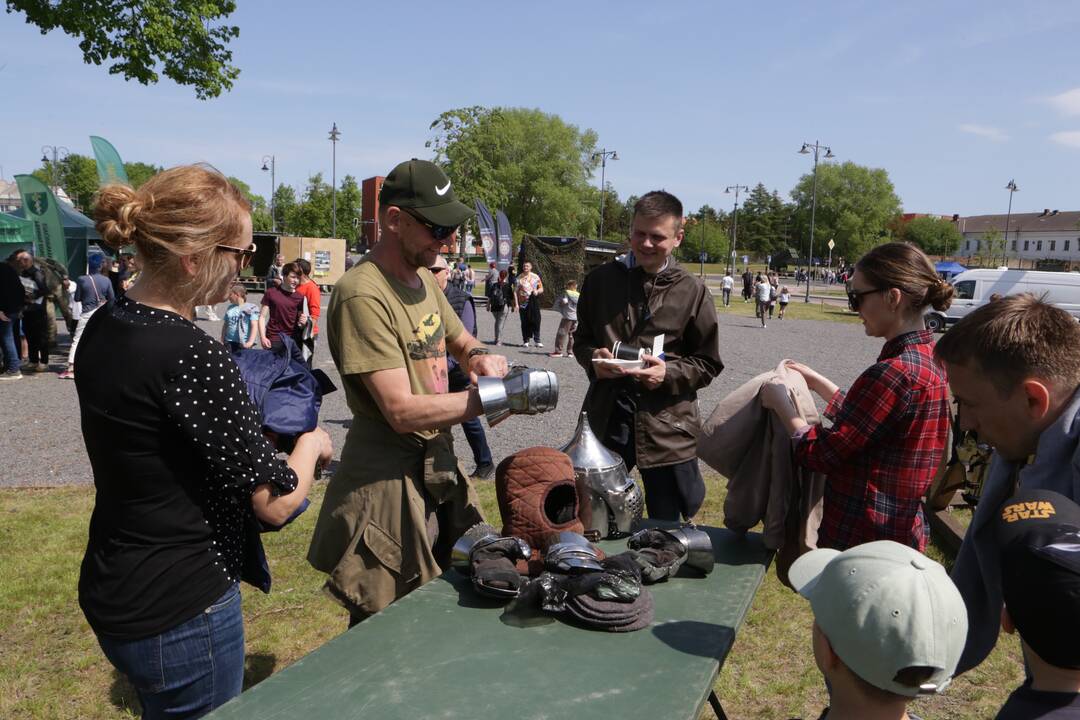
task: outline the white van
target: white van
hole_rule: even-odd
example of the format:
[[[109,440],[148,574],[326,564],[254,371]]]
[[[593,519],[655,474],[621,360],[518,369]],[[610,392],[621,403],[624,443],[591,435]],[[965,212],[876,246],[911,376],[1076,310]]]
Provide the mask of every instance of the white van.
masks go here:
[[[996,270],[992,269],[971,269],[957,274],[950,282],[954,286],[955,294],[950,308],[944,312],[932,310],[926,315],[926,325],[928,329],[939,331],[961,319],[976,308],[989,302],[991,295],[996,293],[1002,296],[1030,292],[1065,310],[1074,316],[1080,318],[1080,273],[1070,272],[1053,272],[1015,269]]]

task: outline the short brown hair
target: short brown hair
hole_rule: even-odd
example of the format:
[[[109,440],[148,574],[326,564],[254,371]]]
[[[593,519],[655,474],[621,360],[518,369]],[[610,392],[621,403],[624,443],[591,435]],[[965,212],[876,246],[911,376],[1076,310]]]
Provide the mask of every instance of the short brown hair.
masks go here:
[[[141,265],[151,274],[162,274],[175,281],[169,285],[174,299],[184,303],[201,304],[222,288],[222,279],[227,277],[236,261],[233,255],[214,251],[217,245],[235,242],[243,228],[243,217],[251,213],[251,206],[241,193],[221,173],[209,166],[189,165],[176,167],[158,173],[136,190],[124,184],[105,185],[99,192],[94,214],[97,228],[104,243],[116,250],[133,243],[137,249]],[[196,257],[202,259],[196,276],[187,279],[181,268],[180,257]]]
[[[637,200],[634,206],[634,217],[639,216],[651,218],[658,218],[670,215],[676,217],[676,232],[682,228],[683,214],[683,204],[672,194],[663,190],[655,190],[647,193]]]
[[[858,260],[855,267],[872,286],[882,290],[896,288],[911,299],[912,308],[918,310],[929,305],[942,312],[950,306],[954,293],[953,287],[940,278],[930,260],[921,249],[909,243],[891,242],[873,248]]]
[[[295,274],[302,279],[303,275],[302,268],[295,262],[291,262],[283,265],[282,267],[281,274],[283,278],[291,274]]]
[[[957,323],[936,343],[935,356],[940,361],[967,366],[973,359],[1006,395],[1026,378],[1033,377],[1060,382],[1072,387],[1080,383],[1080,324],[1067,312],[1030,293],[1005,296],[997,301],[983,305]]]
[[[311,270],[311,265],[309,261],[302,258],[297,258],[293,263],[301,269],[302,276],[310,276]]]

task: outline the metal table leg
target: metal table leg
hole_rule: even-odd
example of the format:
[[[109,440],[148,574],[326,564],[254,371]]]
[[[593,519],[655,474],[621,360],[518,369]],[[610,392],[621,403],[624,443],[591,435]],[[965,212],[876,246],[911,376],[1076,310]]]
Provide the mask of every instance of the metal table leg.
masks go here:
[[[723,709],[719,699],[714,690],[712,690],[708,698],[708,701],[717,719],[718,720],[728,720],[727,716]]]

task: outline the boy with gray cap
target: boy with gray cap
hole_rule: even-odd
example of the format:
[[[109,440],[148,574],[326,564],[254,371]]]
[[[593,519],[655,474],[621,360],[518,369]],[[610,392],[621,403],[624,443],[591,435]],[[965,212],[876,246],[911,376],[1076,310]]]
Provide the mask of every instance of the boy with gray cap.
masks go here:
[[[968,622],[963,600],[942,566],[911,548],[892,541],[878,541],[859,545],[847,550],[819,549],[803,555],[792,565],[789,575],[795,589],[810,601],[814,616],[813,647],[815,659],[830,689],[831,706],[822,717],[831,720],[882,718],[901,720],[918,718],[905,712],[908,703],[913,697],[937,693],[948,685],[964,647]]]
[[[1007,633],[1019,632],[1024,656],[1031,677],[1013,692],[997,716],[997,720],[1018,720],[1033,718],[1062,720],[1080,718],[1080,506],[1058,493],[1046,490],[1023,490],[1002,504],[995,523],[1001,559],[1001,583],[1004,600],[1001,625]]]

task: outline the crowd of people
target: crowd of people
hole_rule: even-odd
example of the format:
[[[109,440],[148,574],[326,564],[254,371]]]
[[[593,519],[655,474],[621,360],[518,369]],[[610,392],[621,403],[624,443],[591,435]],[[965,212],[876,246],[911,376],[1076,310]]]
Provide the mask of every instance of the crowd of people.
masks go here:
[[[307,557],[354,626],[443,572],[454,542],[481,518],[472,479],[492,476],[494,464],[480,420],[490,399],[478,387],[508,374],[509,362],[476,339],[475,274],[439,254],[474,212],[457,199],[450,180],[436,164],[413,159],[393,168],[379,192],[381,241],[339,280],[323,315],[309,263],[275,258],[260,305],[251,304],[236,277],[254,258],[249,203],[221,174],[202,165],[166,169],[137,190],[118,184],[102,188],[94,217],[106,246],[137,249],[117,287],[107,258],[94,256],[73,297],[81,306],[65,373],[73,377],[97,494],[79,580],[79,603],[105,655],[135,686],[147,717],[198,717],[241,692],[244,640],[239,583],[270,588],[258,529],[281,528],[303,509],[318,468],[336,454],[321,428],[300,434],[284,453],[264,427],[234,356],[296,344],[310,363],[320,323],[353,419],[318,514]],[[759,401],[791,441],[783,462],[826,477],[815,547],[792,564],[787,578],[813,609],[812,647],[831,698],[827,718],[904,718],[909,700],[944,690],[953,677],[984,662],[1002,630],[1021,636],[1027,679],[1000,711],[1000,719],[1080,717],[1080,552],[1080,325],[1066,313],[1030,295],[1007,296],[971,312],[936,343],[921,322],[927,307],[947,308],[953,291],[915,246],[888,242],[855,263],[846,296],[868,335],[884,340],[878,359],[846,390],[795,359],[759,390]],[[697,394],[722,372],[721,334],[713,298],[702,279],[680,266],[673,253],[683,240],[683,206],[673,194],[654,190],[636,201],[626,253],[566,285],[552,306],[561,313],[552,355],[574,357],[590,384],[583,407],[596,438],[640,474],[649,518],[692,522],[705,500]],[[949,450],[950,396],[957,402],[957,425],[995,447],[995,460],[951,575],[924,554],[929,534],[922,501]],[[20,370],[13,330],[20,322],[33,366],[47,361],[48,339],[34,313],[61,293],[48,265],[22,251],[0,265],[0,332],[7,376]],[[524,345],[540,347],[540,308],[545,282],[526,261],[517,275],[489,267],[485,290],[499,345],[511,310],[519,314]],[[777,304],[781,318],[790,293],[773,275],[743,276],[743,299],[754,299],[763,326]],[[227,302],[221,336],[213,339],[195,325],[197,307]],[[807,423],[791,378],[823,400],[828,425]],[[462,425],[476,467],[468,474],[456,459],[450,427]],[[640,361],[627,365],[613,351],[632,347]],[[529,397],[516,397],[511,412],[528,412]],[[721,283],[727,305],[735,280],[729,273]]]

